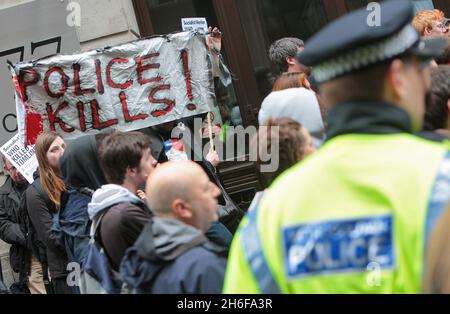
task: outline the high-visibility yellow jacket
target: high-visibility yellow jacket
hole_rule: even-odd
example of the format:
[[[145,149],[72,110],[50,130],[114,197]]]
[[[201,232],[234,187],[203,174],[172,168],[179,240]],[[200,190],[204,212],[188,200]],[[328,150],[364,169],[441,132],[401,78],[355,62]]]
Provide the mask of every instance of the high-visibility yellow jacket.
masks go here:
[[[447,204],[450,194],[450,157],[447,144],[428,141],[407,133],[391,134],[345,134],[332,138],[317,153],[281,175],[265,194],[258,208],[244,219],[233,241],[225,278],[224,293],[421,293],[426,242],[433,226]]]

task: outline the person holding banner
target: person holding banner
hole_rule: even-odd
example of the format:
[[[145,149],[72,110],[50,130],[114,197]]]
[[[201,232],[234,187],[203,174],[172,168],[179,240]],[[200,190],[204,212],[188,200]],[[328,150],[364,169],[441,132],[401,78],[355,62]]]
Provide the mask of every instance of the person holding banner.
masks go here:
[[[201,152],[197,151],[198,147],[202,151],[203,147],[200,140],[195,132],[195,119],[202,119],[203,115],[199,116],[187,118],[140,130],[139,131],[150,137],[153,157],[161,164],[169,160],[164,151],[164,142],[172,138],[172,136],[182,139],[189,159],[193,160],[203,168],[212,182],[218,186],[222,193],[218,198],[219,222],[213,225],[210,231],[208,231],[207,236],[229,247],[232,238],[232,234],[235,232],[244,213],[233,201],[225,189],[223,183],[215,169],[218,164],[218,155],[214,150],[210,150],[205,158]],[[177,122],[182,122],[184,126],[184,130],[179,129]]]
[[[65,250],[51,235],[52,220],[53,216],[60,208],[60,198],[61,194],[66,188],[65,184],[60,176],[59,161],[65,150],[65,143],[58,133],[51,131],[40,134],[37,139],[35,147],[39,168],[35,176],[35,182],[26,190],[26,200],[28,213],[38,238],[45,246],[45,256],[40,256],[40,260],[44,267],[44,280],[48,281],[47,266],[50,273],[51,281],[51,285],[46,285],[47,293],[64,294],[69,294],[77,292],[66,284],[67,273],[66,269],[67,265],[67,256]]]

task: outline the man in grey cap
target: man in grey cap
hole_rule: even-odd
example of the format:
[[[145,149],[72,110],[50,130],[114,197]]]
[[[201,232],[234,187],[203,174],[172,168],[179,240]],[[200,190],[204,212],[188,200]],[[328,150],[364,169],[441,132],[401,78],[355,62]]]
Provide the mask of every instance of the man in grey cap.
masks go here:
[[[326,102],[331,108],[328,118],[327,140],[319,151],[303,162],[289,170],[270,187],[257,209],[251,212],[235,236],[230,254],[224,286],[224,293],[421,293],[425,251],[428,244],[428,237],[450,198],[450,156],[447,145],[424,140],[412,134],[421,128],[423,119],[425,95],[429,87],[429,60],[440,54],[446,45],[441,39],[421,39],[411,24],[414,8],[409,0],[381,1],[381,25],[372,27],[367,23],[369,12],[364,8],[337,19],[313,37],[299,56],[300,63],[311,66]]]

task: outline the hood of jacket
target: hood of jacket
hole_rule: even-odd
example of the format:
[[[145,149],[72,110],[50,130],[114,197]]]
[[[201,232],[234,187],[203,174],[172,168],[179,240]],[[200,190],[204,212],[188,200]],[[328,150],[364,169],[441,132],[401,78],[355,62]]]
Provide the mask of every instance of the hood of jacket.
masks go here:
[[[134,204],[140,204],[144,202],[125,188],[121,186],[113,184],[109,184],[107,185],[103,185],[100,189],[96,190],[92,196],[91,202],[88,205],[88,211],[90,219],[92,220],[105,210],[116,204],[128,202]]]
[[[78,188],[86,187],[93,190],[99,189],[102,185],[107,184],[106,180],[99,164],[98,151],[95,135],[87,135],[76,139],[69,143],[60,161],[61,174],[66,184],[73,187]]]
[[[193,247],[207,242],[208,241],[203,232],[191,226],[179,221],[172,219],[168,219],[159,217],[155,217],[152,222],[144,229],[143,236],[139,237],[135,244],[141,256],[146,259],[153,262],[168,262],[174,260],[183,253]]]
[[[224,248],[209,241],[206,237],[203,232],[191,226],[175,220],[158,217],[154,217],[146,226],[133,247],[127,250],[120,266],[120,271],[123,281],[131,288],[149,291],[153,282],[164,267],[181,255],[194,247],[201,246],[222,255]]]

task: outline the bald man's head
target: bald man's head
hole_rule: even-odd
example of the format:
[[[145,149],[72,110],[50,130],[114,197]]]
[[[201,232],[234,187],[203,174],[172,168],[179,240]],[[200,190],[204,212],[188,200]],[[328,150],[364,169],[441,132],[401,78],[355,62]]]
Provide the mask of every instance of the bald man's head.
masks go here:
[[[206,231],[209,227],[211,223],[217,220],[217,198],[220,194],[220,190],[211,182],[206,174],[200,166],[193,162],[189,161],[166,162],[157,168],[148,179],[146,188],[148,203],[152,211],[157,215],[180,220],[201,230]]]
[[[187,201],[191,198],[189,191],[192,187],[191,185],[193,178],[201,176],[203,171],[200,166],[192,162],[182,161],[178,162],[167,162],[160,165],[148,179],[146,189],[148,202],[150,207],[153,211],[162,213],[171,211],[171,202],[178,197]]]

